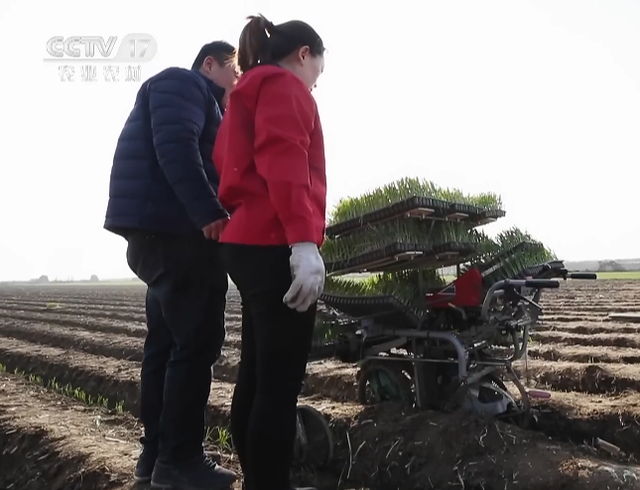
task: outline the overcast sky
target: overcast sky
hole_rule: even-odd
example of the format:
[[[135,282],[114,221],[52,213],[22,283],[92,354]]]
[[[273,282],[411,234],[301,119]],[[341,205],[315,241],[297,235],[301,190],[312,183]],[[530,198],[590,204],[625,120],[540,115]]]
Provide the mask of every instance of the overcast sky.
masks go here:
[[[188,0],[170,3],[115,0],[103,3],[2,0],[0,7],[0,47],[3,61],[0,120],[0,280],[27,279],[46,273],[53,279],[132,276],[125,262],[125,242],[102,229],[108,193],[108,179],[116,140],[143,80],[169,66],[189,67],[202,44],[223,38],[235,44],[247,14],[261,12],[277,23],[299,17],[316,27],[328,48],[326,70],[316,92],[326,137],[330,203],[405,176],[419,176],[469,192],[494,191],[502,196],[508,216],[488,229],[491,233],[517,223],[567,260],[640,257],[640,223],[633,216],[638,209],[640,146],[640,2],[629,0],[457,0],[398,0],[378,3],[356,0],[328,2],[293,0],[207,2]],[[97,83],[82,82],[78,65],[74,82],[60,82],[57,63],[45,63],[47,40],[53,36],[90,35],[121,38],[129,33],[149,33],[159,43],[155,58],[141,67],[141,81],[124,81],[124,65],[117,82],[105,83],[101,65],[97,65]]]

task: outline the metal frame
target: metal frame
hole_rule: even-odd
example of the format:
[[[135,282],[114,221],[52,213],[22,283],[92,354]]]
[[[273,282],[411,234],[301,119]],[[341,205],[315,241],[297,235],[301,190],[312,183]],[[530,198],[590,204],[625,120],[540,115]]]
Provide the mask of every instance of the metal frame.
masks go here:
[[[467,338],[452,331],[431,330],[418,325],[414,328],[397,328],[381,323],[379,317],[383,313],[366,315],[351,320],[360,327],[355,331],[355,337],[347,337],[349,344],[357,346],[353,352],[361,369],[373,362],[391,362],[411,364],[416,406],[421,409],[428,408],[430,393],[427,388],[433,379],[427,378],[434,373],[424,369],[426,364],[455,364],[457,368],[457,383],[452,387],[456,392],[449,398],[457,399],[458,393],[486,384],[485,378],[499,372],[514,384],[520,395],[519,413],[523,415],[520,423],[527,424],[531,417],[531,406],[527,391],[514,371],[512,363],[521,359],[527,352],[530,332],[537,322],[542,310],[539,303],[543,289],[556,289],[561,285],[557,279],[597,279],[596,274],[571,274],[565,269],[553,269],[547,266],[542,277],[553,273],[554,279],[509,279],[496,282],[487,290],[476,320],[480,322],[480,328],[492,336],[479,339]],[[513,354],[508,357],[488,356],[484,349],[493,345],[513,346]],[[504,344],[493,341],[493,334],[503,328],[509,342]],[[510,393],[496,387],[496,393],[503,395],[503,399],[516,402]],[[408,355],[393,355],[390,351],[405,347]],[[431,348],[436,348],[441,356],[428,357]],[[380,342],[367,346],[366,340],[380,338]],[[465,311],[450,305],[462,314],[462,319],[467,320]],[[528,295],[523,294],[524,289],[529,289]]]
[[[362,342],[368,337],[389,336],[393,339],[364,349],[358,364],[362,366],[373,361],[404,363],[410,362],[413,367],[413,378],[417,407],[422,409],[427,408],[427,399],[423,388],[427,381],[421,367],[422,363],[441,363],[456,364],[460,388],[464,389],[479,382],[486,376],[501,370],[515,385],[521,396],[521,410],[527,414],[531,408],[526,390],[516,375],[512,367],[512,363],[522,358],[527,350],[530,328],[535,324],[542,309],[538,304],[543,288],[559,288],[559,282],[554,280],[523,280],[501,280],[490,287],[485,296],[481,310],[480,318],[489,327],[500,327],[500,319],[496,320],[490,316],[490,310],[495,300],[509,291],[513,294],[517,288],[529,287],[536,290],[534,297],[530,299],[515,292],[517,298],[527,306],[526,313],[522,319],[510,322],[517,327],[512,332],[513,355],[507,358],[488,358],[483,360],[475,359],[470,365],[470,354],[486,346],[486,341],[474,346],[465,346],[458,336],[451,332],[446,332],[404,328],[398,329],[378,324],[372,315],[359,319],[361,327],[355,332]],[[432,340],[441,348],[445,345],[445,351],[452,354],[450,358],[442,359],[423,357],[424,351],[429,349]],[[411,353],[405,356],[394,356],[380,355],[396,348],[400,348],[411,344]]]

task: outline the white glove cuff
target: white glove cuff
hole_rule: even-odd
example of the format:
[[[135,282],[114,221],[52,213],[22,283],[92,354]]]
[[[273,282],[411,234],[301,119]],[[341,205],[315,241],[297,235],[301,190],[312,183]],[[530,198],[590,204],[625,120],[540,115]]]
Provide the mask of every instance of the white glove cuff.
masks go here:
[[[316,252],[318,251],[318,247],[315,243],[309,242],[299,242],[301,243],[296,243],[291,245],[290,247],[292,251],[293,252],[297,252],[312,251]]]

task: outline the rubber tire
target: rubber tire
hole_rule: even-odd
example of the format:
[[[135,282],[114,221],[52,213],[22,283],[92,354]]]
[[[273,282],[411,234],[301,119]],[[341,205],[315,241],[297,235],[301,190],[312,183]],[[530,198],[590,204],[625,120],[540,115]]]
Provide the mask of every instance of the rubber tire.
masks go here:
[[[333,434],[325,418],[319,411],[312,407],[305,405],[297,405],[297,416],[301,418],[307,437],[309,443],[307,447],[303,447],[298,432],[296,435],[294,450],[294,456],[299,464],[317,467],[322,467],[327,465],[332,461],[334,456],[335,444]],[[318,459],[318,455],[326,453],[325,456]]]
[[[415,397],[413,391],[413,383],[411,379],[405,375],[401,365],[394,366],[394,361],[387,362],[383,361],[377,362],[371,361],[364,366],[358,374],[357,391],[357,398],[359,403],[366,406],[372,404],[368,401],[367,394],[367,382],[373,372],[381,371],[394,380],[399,387],[401,399],[396,401],[401,403],[412,404]]]

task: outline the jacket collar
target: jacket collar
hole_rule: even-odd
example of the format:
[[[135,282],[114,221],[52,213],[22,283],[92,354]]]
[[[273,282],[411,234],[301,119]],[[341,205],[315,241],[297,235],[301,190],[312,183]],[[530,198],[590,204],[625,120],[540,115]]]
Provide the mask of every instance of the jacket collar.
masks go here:
[[[204,75],[197,69],[193,69],[193,71],[205,81],[210,88],[221,110],[223,106],[222,104],[222,100],[225,94],[225,89],[219,86],[212,81]]]

